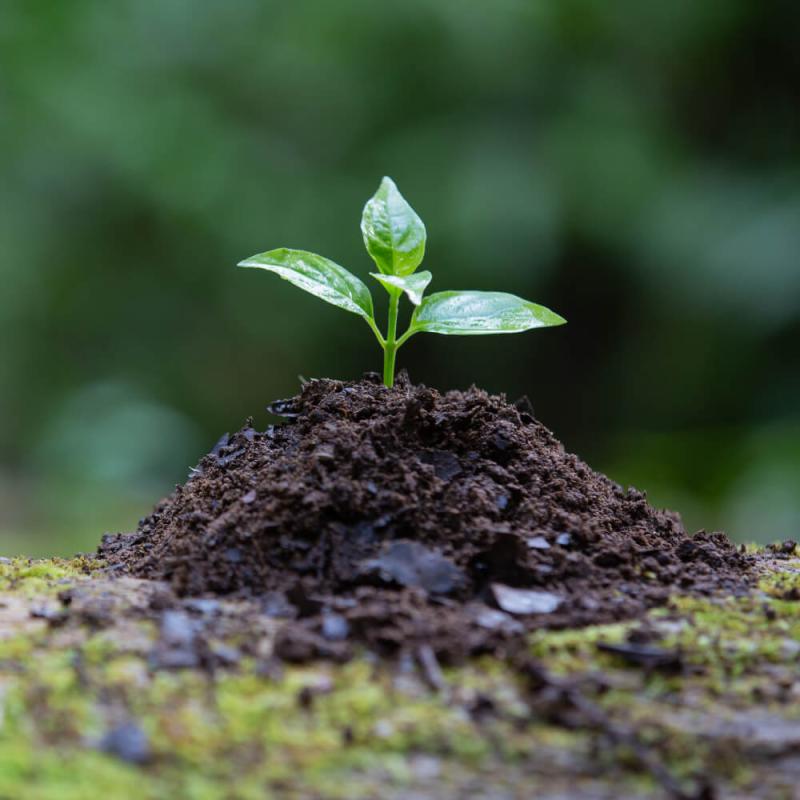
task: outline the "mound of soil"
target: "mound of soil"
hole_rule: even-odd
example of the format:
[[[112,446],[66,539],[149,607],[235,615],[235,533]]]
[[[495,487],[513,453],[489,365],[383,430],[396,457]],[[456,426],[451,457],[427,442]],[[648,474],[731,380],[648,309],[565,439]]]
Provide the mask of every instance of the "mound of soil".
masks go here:
[[[534,417],[527,400],[513,404],[475,388],[443,394],[400,377],[394,389],[386,389],[374,375],[354,384],[320,379],[305,384],[300,395],[269,407],[287,421],[259,433],[249,424],[232,436],[226,435],[179,487],[142,521],[136,533],[105,537],[100,551],[112,567],[136,576],[165,580],[181,595],[230,594],[262,595],[265,613],[289,618],[276,644],[283,658],[346,657],[350,641],[359,640],[386,652],[419,645],[447,658],[504,647],[524,631],[543,626],[562,627],[629,618],[663,602],[674,592],[745,591],[750,562],[722,533],[687,535],[676,513],[653,509],[640,491],[620,487],[572,455]]]

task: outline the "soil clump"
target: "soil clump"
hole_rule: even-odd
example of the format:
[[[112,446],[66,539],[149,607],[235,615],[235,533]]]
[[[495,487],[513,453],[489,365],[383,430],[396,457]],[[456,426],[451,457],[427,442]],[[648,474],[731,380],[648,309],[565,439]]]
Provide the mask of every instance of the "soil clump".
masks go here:
[[[236,434],[224,436],[184,483],[160,503],[133,534],[106,535],[99,551],[115,571],[168,582],[181,596],[238,595],[261,599],[265,614],[287,618],[275,644],[276,655],[295,662],[316,657],[347,658],[355,641],[387,654],[408,651],[452,661],[471,654],[511,649],[525,631],[538,627],[569,627],[636,617],[676,593],[744,593],[750,584],[751,560],[721,533],[688,535],[677,514],[652,508],[642,492],[621,487],[568,452],[549,430],[536,420],[526,399],[513,404],[475,388],[442,393],[399,377],[394,389],[386,389],[374,375],[355,383],[316,379],[305,383],[299,396],[269,406],[286,421],[257,432],[250,422]]]

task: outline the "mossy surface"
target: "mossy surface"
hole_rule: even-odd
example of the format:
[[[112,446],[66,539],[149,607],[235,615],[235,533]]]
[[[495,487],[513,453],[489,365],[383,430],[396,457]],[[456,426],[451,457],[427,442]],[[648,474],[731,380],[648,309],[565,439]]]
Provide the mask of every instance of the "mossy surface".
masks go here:
[[[643,620],[567,631],[540,631],[531,636],[527,649],[538,670],[535,679],[516,662],[486,657],[445,669],[435,686],[412,658],[387,663],[365,653],[344,664],[285,665],[273,661],[263,640],[254,651],[242,646],[243,631],[222,629],[213,647],[239,655],[193,667],[165,669],[153,656],[159,626],[146,611],[158,595],[144,582],[108,578],[94,561],[4,561],[0,567],[0,799],[81,800],[92,797],[227,800],[264,798],[659,797],[682,792],[691,798],[713,785],[721,797],[793,798],[800,770],[796,754],[800,741],[800,562],[789,559],[769,563],[758,586],[743,597],[678,597]],[[91,603],[68,600],[91,596]]]

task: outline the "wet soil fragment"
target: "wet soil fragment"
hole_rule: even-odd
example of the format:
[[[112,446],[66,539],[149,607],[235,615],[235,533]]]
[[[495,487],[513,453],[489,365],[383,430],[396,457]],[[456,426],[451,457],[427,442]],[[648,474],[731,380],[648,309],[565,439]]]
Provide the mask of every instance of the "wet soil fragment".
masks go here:
[[[224,436],[192,472],[189,480],[161,502],[135,533],[105,537],[100,553],[114,572],[167,581],[178,595],[191,597],[229,595],[264,597],[264,611],[286,619],[277,649],[288,661],[316,657],[346,658],[355,639],[383,652],[417,652],[423,645],[444,661],[499,648],[510,638],[537,627],[565,627],[634,617],[679,591],[703,594],[744,591],[750,580],[750,559],[720,534],[687,535],[677,514],[652,508],[643,493],[617,485],[573,455],[534,417],[529,402],[513,404],[477,389],[440,393],[400,377],[392,390],[367,375],[361,382],[309,381],[297,397],[276,402],[269,408],[286,421],[258,433],[250,420],[240,432]],[[163,658],[181,660],[189,649],[184,642],[164,643]]]

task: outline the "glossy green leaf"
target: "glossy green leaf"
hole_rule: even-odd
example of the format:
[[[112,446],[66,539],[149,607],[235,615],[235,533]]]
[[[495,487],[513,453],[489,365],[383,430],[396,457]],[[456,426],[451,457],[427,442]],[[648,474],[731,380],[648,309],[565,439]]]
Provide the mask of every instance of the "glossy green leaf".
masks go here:
[[[422,271],[407,276],[385,275],[378,273],[370,273],[370,275],[380,282],[390,293],[397,290],[405,292],[410,301],[415,305],[420,305],[424,292],[433,277],[429,271]]]
[[[365,246],[381,273],[389,275],[407,275],[413,273],[423,260],[426,240],[426,231],[423,222],[403,197],[394,182],[389,177],[384,177],[377,192],[366,204],[362,215],[361,228]]]
[[[351,312],[372,319],[374,315],[372,297],[370,291],[362,281],[347,270],[334,262],[319,255],[306,251],[281,248],[252,256],[239,263],[240,267],[257,268],[276,273],[282,278],[327,302]]]
[[[474,291],[445,291],[428,296],[413,312],[410,328],[411,333],[428,332],[455,335],[478,335],[520,332],[535,328],[561,325],[567,321],[547,308],[507,293]]]

